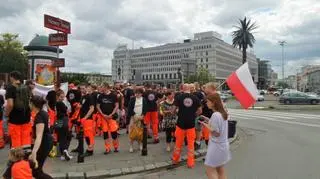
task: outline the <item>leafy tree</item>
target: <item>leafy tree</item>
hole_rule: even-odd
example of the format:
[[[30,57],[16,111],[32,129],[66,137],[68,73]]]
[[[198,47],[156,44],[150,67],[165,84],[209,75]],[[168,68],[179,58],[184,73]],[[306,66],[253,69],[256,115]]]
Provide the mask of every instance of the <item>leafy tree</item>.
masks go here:
[[[280,81],[277,83],[277,87],[279,87],[283,89],[285,89],[289,87],[289,84],[284,81]]]
[[[210,82],[211,82],[215,81],[215,77],[214,76],[210,74],[208,70],[204,68],[199,68],[197,72],[193,75],[190,75],[186,80],[187,83],[192,83],[197,82],[202,85],[207,83]]]
[[[15,71],[15,70],[20,72],[23,74],[24,78],[27,77],[28,69],[28,65],[27,54],[25,50],[24,52],[22,41],[21,43],[18,39],[19,35],[17,34],[3,33],[5,34],[0,34],[0,73],[10,73],[11,71]]]
[[[242,52],[243,59],[242,64],[246,63],[247,54],[246,53],[247,48],[250,47],[252,48],[254,43],[255,43],[255,38],[253,35],[253,31],[257,29],[258,27],[255,22],[251,23],[251,19],[247,20],[246,16],[242,21],[240,18],[239,22],[239,26],[234,26],[238,29],[234,31],[233,31],[232,35],[233,39],[233,46],[238,48],[243,51]]]
[[[85,75],[86,74],[78,73],[62,73],[61,75],[61,79],[63,82],[67,82],[77,84],[84,83],[88,82],[88,80]]]

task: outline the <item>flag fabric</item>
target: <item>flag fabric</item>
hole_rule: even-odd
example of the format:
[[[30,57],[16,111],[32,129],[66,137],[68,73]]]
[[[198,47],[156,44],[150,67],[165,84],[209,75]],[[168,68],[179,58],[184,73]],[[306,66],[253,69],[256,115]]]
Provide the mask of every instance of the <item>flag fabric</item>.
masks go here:
[[[239,68],[234,72],[227,78],[226,82],[233,93],[242,106],[243,108],[247,109],[253,105],[256,101],[258,97],[258,91],[256,86],[253,81],[252,76],[249,70],[248,62],[246,62]]]

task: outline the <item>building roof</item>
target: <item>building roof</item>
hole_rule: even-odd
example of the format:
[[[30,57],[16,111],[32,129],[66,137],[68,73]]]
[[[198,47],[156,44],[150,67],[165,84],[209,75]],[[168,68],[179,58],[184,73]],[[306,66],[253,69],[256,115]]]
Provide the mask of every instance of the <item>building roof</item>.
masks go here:
[[[28,46],[25,46],[24,49],[28,51],[37,50],[48,51],[55,52],[57,51],[57,47],[51,46],[48,45],[49,38],[47,37],[49,36],[39,35],[38,34],[29,42]],[[60,53],[61,53],[64,51],[61,49],[59,49]]]

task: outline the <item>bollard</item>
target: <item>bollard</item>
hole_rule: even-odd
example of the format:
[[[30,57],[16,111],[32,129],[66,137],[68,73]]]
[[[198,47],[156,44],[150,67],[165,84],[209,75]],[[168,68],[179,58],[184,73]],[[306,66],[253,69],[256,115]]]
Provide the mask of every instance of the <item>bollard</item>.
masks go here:
[[[147,131],[147,127],[143,122],[143,140],[142,142],[143,146],[141,154],[142,156],[146,156],[148,155],[147,144],[148,133]]]
[[[79,150],[78,152],[77,163],[84,163],[84,139],[83,128],[84,127],[80,126],[80,130],[78,136],[78,148],[79,146],[78,150]]]

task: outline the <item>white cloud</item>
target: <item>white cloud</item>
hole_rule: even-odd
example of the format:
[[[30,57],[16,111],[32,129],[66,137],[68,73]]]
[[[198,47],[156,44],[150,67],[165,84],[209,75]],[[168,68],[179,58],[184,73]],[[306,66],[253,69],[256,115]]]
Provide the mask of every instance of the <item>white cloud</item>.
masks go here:
[[[320,3],[315,0],[249,0],[245,1],[233,0],[178,0],[174,1],[166,0],[159,1],[141,0],[97,0],[93,1],[77,0],[66,1],[62,0],[52,1],[46,0],[42,1],[38,0],[34,1],[22,0],[13,1],[7,0],[4,6],[0,7],[0,33],[6,32],[19,33],[22,41],[26,44],[37,34],[47,34],[54,31],[43,28],[43,14],[46,13],[71,21],[72,33],[69,38],[69,46],[63,47],[67,65],[64,71],[98,72],[111,73],[111,64],[112,52],[119,43],[128,43],[130,47],[133,39],[136,47],[145,46],[181,41],[185,38],[192,38],[194,32],[213,30],[222,34],[224,40],[230,43],[232,27],[238,20],[246,15],[258,23],[259,27],[256,34],[257,42],[254,49],[257,57],[270,60],[277,72],[281,71],[277,65],[281,64],[281,49],[277,41],[285,39],[288,43],[285,49],[286,59],[289,67],[291,63],[300,62],[318,62],[313,60],[320,58],[320,42]],[[287,69],[288,73],[293,70]]]

